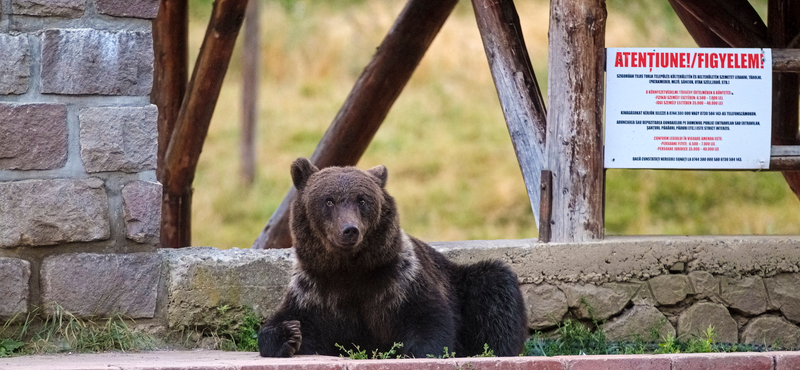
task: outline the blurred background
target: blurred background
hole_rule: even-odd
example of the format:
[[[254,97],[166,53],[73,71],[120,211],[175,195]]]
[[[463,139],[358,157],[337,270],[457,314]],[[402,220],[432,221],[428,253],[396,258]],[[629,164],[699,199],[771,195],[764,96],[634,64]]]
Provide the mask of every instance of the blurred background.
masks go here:
[[[194,184],[192,245],[249,248],[291,186],[289,167],[294,158],[310,156],[352,87],[404,5],[405,0],[260,0],[261,41],[255,183],[248,187],[240,180],[239,137],[241,110],[241,47],[237,45],[202,153]],[[381,163],[389,168],[388,190],[398,201],[403,229],[426,241],[536,238],[536,225],[494,87],[470,2],[461,0],[431,46],[358,165],[364,169]],[[797,234],[800,223],[800,203],[779,173],[627,170],[608,170],[606,186],[606,235],[667,234]],[[666,0],[608,0],[606,47],[696,47]],[[547,41],[549,2],[544,0],[518,0],[516,4],[530,57],[542,91],[547,91]],[[190,0],[190,59],[192,64],[203,39],[213,0]],[[766,20],[766,0],[750,1]]]

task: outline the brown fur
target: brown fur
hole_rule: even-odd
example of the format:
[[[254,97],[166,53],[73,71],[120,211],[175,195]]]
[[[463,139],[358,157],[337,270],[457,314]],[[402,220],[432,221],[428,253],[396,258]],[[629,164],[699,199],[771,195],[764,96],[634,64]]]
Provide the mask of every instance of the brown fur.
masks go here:
[[[515,275],[499,263],[485,262],[470,266],[455,265],[428,245],[407,235],[400,229],[397,209],[393,199],[384,189],[387,178],[386,167],[380,166],[364,171],[351,167],[332,167],[320,170],[302,157],[293,163],[291,173],[298,194],[291,206],[291,226],[297,264],[286,298],[276,314],[262,328],[259,334],[259,347],[262,356],[290,356],[294,354],[338,354],[335,344],[360,346],[365,349],[387,351],[395,341],[404,343],[400,353],[418,357],[441,354],[445,346],[468,356],[480,353],[485,342],[499,355],[514,355],[519,353],[525,333],[525,312]]]

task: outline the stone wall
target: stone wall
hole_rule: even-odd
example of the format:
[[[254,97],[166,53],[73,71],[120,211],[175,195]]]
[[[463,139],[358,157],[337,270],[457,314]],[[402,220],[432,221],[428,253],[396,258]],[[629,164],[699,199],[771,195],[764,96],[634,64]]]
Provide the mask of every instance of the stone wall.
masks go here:
[[[156,182],[157,109],[148,98],[153,84],[153,45],[151,24],[158,11],[158,0],[0,0],[0,280],[0,318],[7,318],[55,302],[78,314],[122,313],[132,317],[155,317],[155,293],[162,263],[156,252],[159,234],[161,185]]]
[[[528,309],[530,329],[548,332],[564,319],[599,320],[610,340],[651,339],[651,331],[657,331],[656,341],[669,334],[683,338],[700,334],[711,324],[721,342],[800,347],[800,249],[800,237],[660,237],[612,239],[600,242],[567,244],[542,244],[534,240],[511,240],[434,243],[437,248],[458,263],[471,263],[488,258],[504,260],[518,274]],[[262,316],[269,316],[280,301],[287,285],[293,261],[291,250],[217,250],[213,248],[189,248],[178,250],[165,250],[158,252],[164,263],[164,285],[160,293],[159,306],[164,308],[158,324],[174,330],[212,325],[218,320],[216,307],[250,305]]]

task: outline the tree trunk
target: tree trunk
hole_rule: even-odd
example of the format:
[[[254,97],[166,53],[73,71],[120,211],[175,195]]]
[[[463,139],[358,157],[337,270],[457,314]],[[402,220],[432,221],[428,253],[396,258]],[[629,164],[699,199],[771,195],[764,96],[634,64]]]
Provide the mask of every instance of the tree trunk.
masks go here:
[[[556,242],[579,242],[602,239],[604,235],[603,207],[604,199],[604,177],[602,149],[602,123],[605,51],[604,46],[606,14],[605,0],[552,0],[550,4],[549,55],[549,75],[548,82],[549,106],[547,120],[547,134],[546,153],[548,160],[548,168],[552,173],[552,199],[551,241]]]
[[[311,161],[320,168],[331,166],[355,165],[362,155],[383,121],[392,105],[410,78],[417,65],[456,4],[458,0],[410,0],[403,10],[351,91],[349,95],[311,157]],[[296,191],[292,188],[251,247],[255,249],[292,247],[289,227],[289,207]]]
[[[524,180],[536,222],[540,220],[541,173],[548,163],[544,155],[546,136],[546,109],[524,41],[518,16],[512,0],[472,0],[473,7],[486,54],[507,125]]]

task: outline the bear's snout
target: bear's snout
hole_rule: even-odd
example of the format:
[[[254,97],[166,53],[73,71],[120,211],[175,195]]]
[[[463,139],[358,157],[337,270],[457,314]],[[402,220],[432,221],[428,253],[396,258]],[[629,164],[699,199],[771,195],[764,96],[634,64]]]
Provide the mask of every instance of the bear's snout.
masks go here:
[[[353,245],[358,244],[360,236],[360,231],[358,227],[354,225],[345,225],[341,233],[342,237],[341,239],[341,243],[347,245]]]

